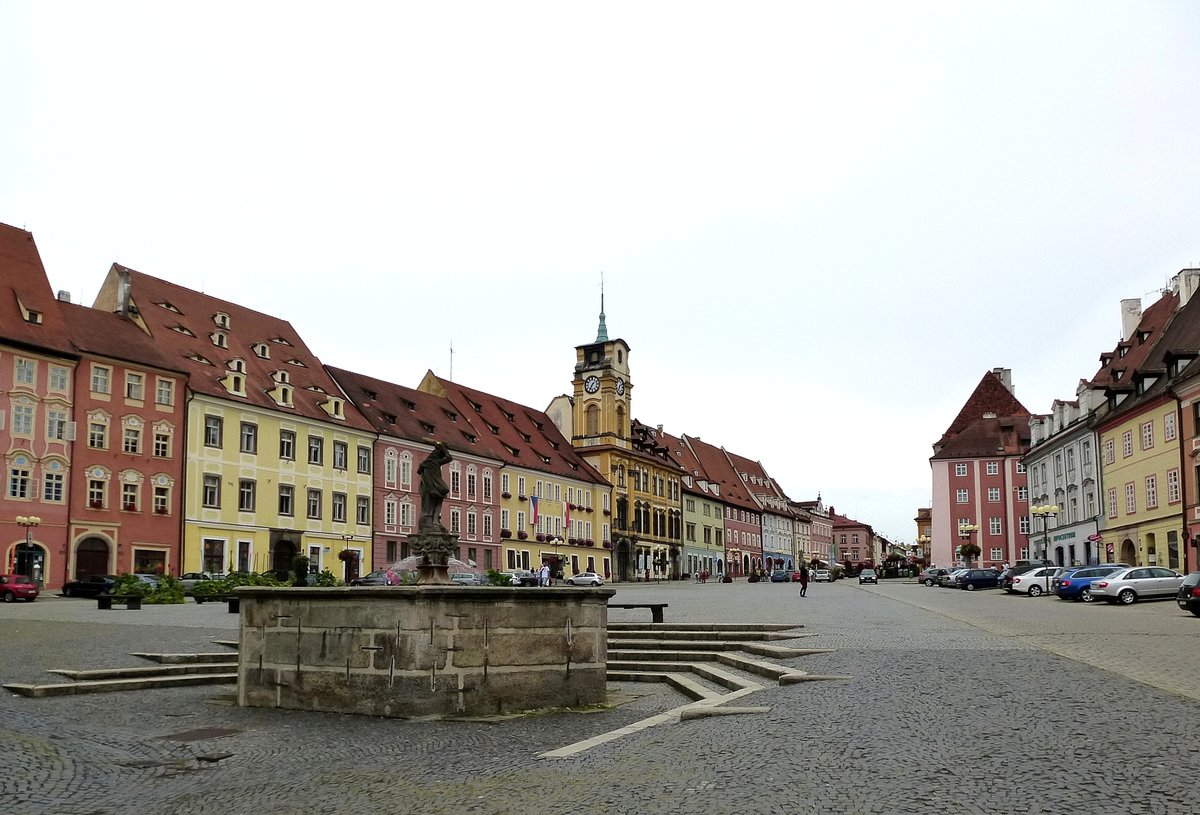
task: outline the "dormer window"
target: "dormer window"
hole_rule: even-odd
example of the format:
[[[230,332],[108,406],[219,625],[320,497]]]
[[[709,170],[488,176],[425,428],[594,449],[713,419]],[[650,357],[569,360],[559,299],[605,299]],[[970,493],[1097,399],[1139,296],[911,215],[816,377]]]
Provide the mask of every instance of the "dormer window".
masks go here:
[[[291,359],[287,360],[287,364],[299,367],[307,367],[304,362],[298,359]]]
[[[293,407],[293,389],[290,385],[277,381],[274,387],[268,392],[278,406],[287,407]]]
[[[281,337],[277,337],[270,340],[274,343],[286,346],[290,346],[292,345],[289,341]]]
[[[229,329],[230,325],[230,318],[228,314],[223,312],[218,312],[213,315],[214,324],[219,328],[224,329]]]
[[[1124,358],[1129,350],[1128,346],[1123,345],[1119,349],[1118,353],[1120,358]]]
[[[217,331],[210,334],[210,338],[214,346],[222,348],[228,348],[228,343],[226,333],[219,331]]]
[[[275,382],[286,384],[290,382],[289,373],[286,371],[280,370],[274,372],[272,376]]]
[[[32,324],[42,324],[43,320],[42,313],[36,310],[30,309],[24,311],[24,317],[26,321]]]
[[[245,364],[244,360],[239,358],[235,358],[228,363],[229,370],[242,374],[246,373]]]
[[[245,386],[246,378],[242,373],[231,372],[223,378],[222,383],[228,392],[233,395],[241,396],[245,396]]]
[[[335,418],[344,418],[344,403],[340,398],[332,397],[321,404],[321,407],[331,416]]]
[[[178,308],[171,303],[167,301],[160,301],[155,303],[155,305],[177,314],[181,313]]]
[[[171,325],[169,330],[171,330],[189,337],[195,337],[195,334],[185,326],[181,324]]]
[[[444,410],[444,412],[448,419],[452,422],[457,422],[457,414],[452,411]]]
[[[318,385],[310,384],[304,389],[314,392],[323,394],[327,392],[323,388]]]
[[[252,346],[254,352],[259,358],[268,359],[270,358],[269,346],[266,343],[260,342]]]
[[[212,366],[214,364],[206,358],[201,355],[193,353],[194,354],[188,354],[186,358],[193,361],[206,365]]]

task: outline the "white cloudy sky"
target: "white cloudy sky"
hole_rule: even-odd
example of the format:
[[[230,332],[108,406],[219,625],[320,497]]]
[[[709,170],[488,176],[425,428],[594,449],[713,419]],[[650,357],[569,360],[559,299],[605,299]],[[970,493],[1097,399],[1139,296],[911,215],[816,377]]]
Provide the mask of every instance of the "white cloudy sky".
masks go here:
[[[929,451],[984,372],[1010,366],[1019,398],[1034,412],[1068,396],[1118,338],[1120,298],[1154,298],[1178,269],[1200,262],[1200,6],[1192,2],[467,3],[77,3],[0,0],[0,220],[34,232],[54,286],[89,304],[112,261],[289,319],[324,361],[414,386],[428,368],[454,379],[540,408],[569,388],[575,345],[594,339],[603,271],[609,331],[633,347],[634,415],[759,458],[794,498],[823,497],[892,538],[912,541],[914,512],[930,500]]]

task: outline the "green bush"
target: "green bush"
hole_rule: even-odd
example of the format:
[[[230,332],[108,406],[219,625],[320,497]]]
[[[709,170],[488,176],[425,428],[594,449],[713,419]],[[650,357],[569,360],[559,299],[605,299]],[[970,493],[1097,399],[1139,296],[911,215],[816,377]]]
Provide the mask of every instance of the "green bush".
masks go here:
[[[310,561],[308,557],[304,555],[297,555],[293,561],[293,574],[292,585],[299,587],[304,587],[308,585],[307,579]]]
[[[192,591],[193,596],[199,595],[204,597],[228,594],[235,588],[242,586],[280,586],[285,584],[273,577],[249,572],[234,572],[219,580],[208,580],[199,582],[194,585]]]
[[[118,595],[133,595],[141,597],[143,604],[182,604],[184,600],[184,589],[178,579],[170,575],[163,575],[159,577],[157,586],[143,580],[133,574],[126,573],[119,576],[111,593]]]
[[[498,586],[512,586],[512,576],[508,574],[502,573],[494,569],[488,569],[486,577],[487,581],[487,585]]]
[[[315,586],[326,587],[333,587],[342,585],[342,581],[337,578],[329,569],[323,569],[316,577]]]

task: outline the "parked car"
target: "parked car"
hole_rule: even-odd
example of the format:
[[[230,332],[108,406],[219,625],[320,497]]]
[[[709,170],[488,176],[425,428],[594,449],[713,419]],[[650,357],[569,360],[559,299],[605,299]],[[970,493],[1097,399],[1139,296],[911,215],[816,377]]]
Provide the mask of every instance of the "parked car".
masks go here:
[[[400,582],[399,577],[395,572],[388,570],[377,570],[353,579],[349,583],[350,586],[384,586],[399,585]]]
[[[1089,588],[1093,597],[1110,603],[1132,604],[1141,599],[1176,597],[1185,575],[1170,569],[1159,567],[1135,567],[1120,570],[1093,582]]]
[[[524,586],[531,586],[536,587],[538,584],[538,577],[534,572],[526,570],[509,570],[500,573],[509,576],[511,580],[510,585],[515,587]]]
[[[866,583],[878,584],[878,577],[875,570],[867,568],[860,571],[858,578],[859,585]]]
[[[1018,560],[1015,564],[1011,566],[1002,573],[1001,580],[1001,588],[1006,590],[1010,588],[1013,578],[1036,568],[1055,565],[1050,561],[1046,560],[1033,561],[1027,560]]]
[[[931,587],[937,585],[941,576],[951,573],[949,569],[938,567],[926,567],[917,575],[917,581],[927,587]]]
[[[602,586],[604,582],[603,578],[598,574],[594,572],[581,572],[567,578],[565,582],[573,586]]]
[[[1029,570],[1013,577],[1006,591],[1015,594],[1026,594],[1032,597],[1037,597],[1044,593],[1048,593],[1052,590],[1051,579],[1058,567],[1048,566],[1041,566]]]
[[[7,603],[19,599],[34,601],[40,592],[37,585],[29,576],[12,574],[0,574],[0,600]]]
[[[832,582],[833,578],[830,571],[825,569],[817,569],[812,572],[811,580],[814,582]]]
[[[1091,591],[1091,584],[1096,580],[1110,575],[1123,567],[1113,564],[1108,564],[1074,568],[1069,570],[1059,579],[1055,594],[1061,599],[1075,601],[1091,602],[1093,598]]]
[[[1178,590],[1177,601],[1178,606],[1196,616],[1200,616],[1200,571],[1189,573],[1184,579]]]
[[[227,576],[220,573],[192,572],[180,575],[180,582],[183,586],[185,595],[189,595],[196,584],[201,582],[217,580],[222,580]]]
[[[941,576],[938,583],[939,587],[957,587],[956,580],[958,575],[967,571],[965,568],[960,568],[951,571],[946,574]]]
[[[467,572],[469,573],[452,573],[449,578],[456,584],[470,586],[486,585],[486,580],[483,576]]]
[[[987,568],[983,569],[967,569],[955,574],[955,587],[973,592],[978,588],[991,588],[998,587],[1000,583],[1000,573],[994,569]]]
[[[66,597],[95,597],[102,593],[110,592],[116,583],[116,575],[91,575],[83,578],[65,583],[62,588],[62,594]]]
[[[792,579],[792,573],[789,571],[774,570],[770,576],[770,582],[790,582]]]

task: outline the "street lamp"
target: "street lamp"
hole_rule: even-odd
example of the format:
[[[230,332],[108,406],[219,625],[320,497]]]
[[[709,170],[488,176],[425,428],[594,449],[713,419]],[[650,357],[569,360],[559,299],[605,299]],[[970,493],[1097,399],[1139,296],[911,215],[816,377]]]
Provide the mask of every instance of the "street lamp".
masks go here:
[[[920,557],[924,559],[931,560],[931,557],[925,556],[932,539],[928,536],[923,534],[916,537],[916,543],[920,553]]]
[[[16,516],[15,521],[17,525],[25,529],[25,542],[24,551],[27,556],[32,556],[32,530],[40,524],[41,520],[39,516]],[[12,567],[13,572],[17,572],[16,563],[16,554],[14,551],[14,557]],[[38,581],[39,587],[41,584],[40,575],[30,575],[30,577]]]
[[[1043,567],[1049,561],[1048,552],[1048,523],[1051,518],[1055,518],[1059,513],[1060,509],[1058,505],[1037,505],[1030,508],[1031,514],[1036,518],[1040,518],[1042,522],[1042,543]],[[1046,592],[1049,593],[1050,587],[1050,574],[1048,570],[1045,575],[1046,581]]]
[[[554,549],[555,553],[555,571],[551,575],[552,586],[554,585],[553,581],[557,579],[556,575],[561,572],[565,575],[565,570],[559,550],[564,543],[562,537],[554,536],[550,542]]]
[[[970,523],[961,523],[958,527],[959,538],[966,543],[970,543],[971,534],[979,530],[979,525]],[[969,568],[972,558],[965,558]],[[961,553],[962,546],[959,548]]]

